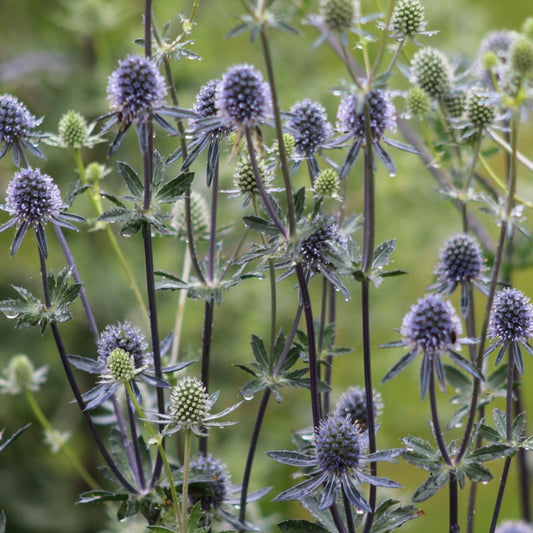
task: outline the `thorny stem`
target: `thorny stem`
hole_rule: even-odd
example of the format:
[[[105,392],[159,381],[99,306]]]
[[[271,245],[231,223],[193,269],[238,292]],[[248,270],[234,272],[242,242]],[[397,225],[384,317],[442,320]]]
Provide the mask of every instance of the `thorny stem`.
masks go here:
[[[112,472],[123,487],[131,493],[136,494],[137,490],[125,479],[115,462],[108,452],[89,414],[85,409],[86,406],[71,368],[63,341],[56,323],[51,323],[50,326],[59,355],[68,381],[77,403],[88,425],[92,436],[103,458]],[[51,304],[48,281],[47,276],[46,261],[39,248],[40,267],[44,297],[46,307],[49,308]]]
[[[58,437],[57,432],[40,407],[33,394],[27,387],[24,391],[25,396],[34,414],[48,437],[58,449],[62,451],[71,463],[80,476],[91,488],[96,490],[100,487],[99,483],[95,480],[85,467],[80,461],[76,454],[72,450],[67,442]]]

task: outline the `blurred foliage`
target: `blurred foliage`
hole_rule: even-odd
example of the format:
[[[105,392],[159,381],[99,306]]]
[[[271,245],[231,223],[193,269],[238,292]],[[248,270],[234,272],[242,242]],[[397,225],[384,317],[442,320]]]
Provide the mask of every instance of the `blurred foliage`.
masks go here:
[[[91,119],[107,111],[105,92],[107,76],[125,54],[141,51],[133,41],[142,36],[142,3],[125,0],[24,0],[9,2],[0,19],[0,91],[16,94],[37,117],[44,116],[43,130],[56,132],[59,117],[71,108]],[[372,334],[374,347],[393,339],[406,311],[432,281],[432,272],[442,241],[461,227],[452,205],[435,194],[436,184],[415,156],[395,154],[399,173],[391,180],[380,166],[377,177],[377,242],[397,238],[394,267],[407,271],[409,275],[385,281],[380,289],[372,291]],[[87,489],[62,455],[52,453],[36,423],[0,456],[0,507],[6,510],[9,532],[45,533],[117,531],[105,508],[75,505],[79,493]],[[230,406],[247,377],[232,364],[251,361],[250,335],[268,337],[262,305],[268,291],[267,282],[251,280],[228,292],[215,312],[212,388],[222,388],[221,401]],[[201,0],[191,49],[204,59],[174,64],[174,73],[181,105],[189,108],[200,85],[235,63],[250,62],[263,69],[258,47],[242,35],[230,40],[224,39],[242,8],[239,0]],[[100,460],[67,387],[51,337],[34,329],[19,332],[2,316],[0,359],[4,363],[15,353],[27,353],[37,366],[49,365],[49,381],[36,396],[57,429],[72,431],[72,445],[95,476]],[[276,33],[272,45],[282,107],[286,109],[304,97],[322,100],[332,120],[338,101],[331,91],[346,75],[327,47],[311,49],[315,30],[298,24],[302,38]],[[527,11],[522,0],[451,0],[447,2],[425,2],[429,28],[441,30],[431,43],[451,55],[464,54],[471,59],[483,35],[491,29],[518,29]],[[109,252],[103,231],[67,235],[101,328],[111,322],[128,319],[137,324],[145,324],[114,256]],[[256,457],[251,490],[272,484],[274,494],[293,471],[268,459],[263,451],[290,447],[290,432],[309,425],[308,391],[300,389],[285,392],[283,404],[271,403]],[[385,386],[378,386],[386,405],[377,441],[380,448],[395,447],[406,431],[429,439],[429,407],[418,399],[415,367]],[[338,346],[349,346],[354,352],[337,358],[333,373],[336,399],[347,386],[363,383],[358,286],[352,283],[353,302],[338,301]],[[38,258],[29,238],[14,258],[9,258],[10,233],[0,234],[1,259],[0,298],[13,298],[12,284],[24,284],[39,294]],[[257,398],[239,408],[239,426],[215,436],[212,447],[228,463],[235,483],[241,478],[247,445],[258,404]],[[73,320],[62,327],[68,348],[81,356],[94,356],[95,348],[76,301]],[[77,177],[73,158],[65,151],[49,147],[43,169],[55,178],[64,192]],[[188,301],[183,343],[183,359],[197,356],[201,344],[202,302]],[[31,412],[19,397],[3,397],[0,406],[0,428],[11,434],[31,420]],[[420,505],[426,516],[407,525],[403,531],[422,532],[445,521],[447,491]],[[390,494],[408,503],[414,487],[422,482],[424,473],[402,462],[384,467],[380,474],[407,483],[410,489]],[[183,255],[183,242],[155,241],[156,269],[180,272]],[[191,1],[155,1],[155,17],[160,24],[170,20],[170,32],[180,32],[179,12],[189,12]],[[282,282],[279,305],[280,325],[287,328],[295,310],[296,292],[290,279]],[[121,190],[115,159],[106,160],[106,145],[84,153],[85,160],[103,162],[111,169],[104,186],[113,193]],[[167,292],[158,294],[162,333],[172,330],[177,302],[176,293]],[[144,279],[141,241],[134,237],[120,241],[141,285]],[[361,161],[352,172],[348,210],[361,211]],[[240,199],[221,201],[220,226],[243,223],[234,217],[239,211]],[[377,383],[398,355],[375,349],[373,374]],[[139,169],[139,157],[134,136],[128,136],[118,156]],[[516,274],[516,284],[527,293],[533,294],[531,267],[527,262]],[[480,507],[493,505],[496,486],[479,486]],[[4,189],[13,172],[10,159],[0,160],[0,190]],[[518,516],[518,500],[508,492],[501,516]],[[222,157],[221,189],[233,187],[227,154]],[[318,2],[293,0],[296,21]],[[60,250],[51,241],[49,254],[55,272],[63,267]],[[285,506],[284,516],[309,518],[296,502]],[[176,149],[176,139],[160,138],[159,150],[168,154]],[[77,201],[76,212],[93,217],[87,199]],[[519,181],[519,194],[532,199],[533,185]],[[259,514],[266,516],[276,509],[266,497]],[[522,138],[524,148],[531,145],[531,125]],[[205,191],[203,175],[196,178],[194,188]],[[482,512],[477,523],[480,532],[488,529]],[[525,406],[533,407],[531,395],[525,387]],[[442,417],[450,417],[453,405],[442,408]],[[399,73],[390,85],[406,85]],[[499,463],[490,467],[499,478]],[[311,285],[318,297],[319,283]]]

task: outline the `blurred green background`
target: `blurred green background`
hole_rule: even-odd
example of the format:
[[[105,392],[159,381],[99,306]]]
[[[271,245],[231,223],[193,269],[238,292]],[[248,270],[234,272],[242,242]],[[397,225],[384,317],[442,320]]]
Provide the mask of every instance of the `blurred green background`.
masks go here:
[[[132,42],[142,36],[142,2],[94,0],[6,1],[0,23],[0,91],[16,94],[36,116],[44,116],[43,130],[56,132],[59,117],[71,108],[91,119],[107,111],[105,91],[107,77],[124,55],[142,50]],[[394,267],[408,271],[408,276],[387,280],[379,290],[372,290],[372,329],[375,385],[384,397],[385,409],[377,441],[380,448],[396,447],[402,435],[415,434],[429,438],[429,404],[419,400],[416,364],[384,387],[378,380],[401,354],[398,350],[380,351],[377,345],[395,339],[404,314],[432,281],[432,270],[444,239],[460,230],[460,220],[452,205],[435,192],[436,183],[416,157],[393,151],[400,172],[391,180],[380,165],[377,177],[377,242],[397,237]],[[61,454],[52,454],[37,423],[0,455],[0,506],[8,515],[8,532],[51,533],[112,531],[113,522],[102,507],[76,505],[77,494],[88,489]],[[250,334],[269,337],[264,307],[268,292],[267,281],[247,281],[229,292],[215,312],[212,387],[222,391],[218,406],[232,405],[246,376],[232,364],[251,360]],[[201,0],[191,49],[204,59],[174,63],[174,76],[182,106],[191,107],[200,84],[221,74],[233,63],[250,62],[264,70],[257,43],[250,43],[245,35],[227,41],[226,36],[243,10],[239,0]],[[293,0],[296,24],[302,34],[299,38],[279,33],[272,34],[272,46],[282,108],[286,109],[303,97],[322,100],[333,122],[338,101],[331,91],[346,75],[328,47],[310,48],[317,32],[299,22],[303,15],[316,9],[317,2]],[[16,353],[26,353],[37,366],[49,365],[49,381],[37,395],[42,407],[58,429],[72,432],[71,443],[94,474],[101,461],[69,392],[49,331],[43,337],[36,329],[19,331],[3,315],[0,319],[0,366]],[[483,36],[492,29],[518,29],[524,18],[531,15],[523,1],[453,0],[446,2],[426,2],[428,29],[441,31],[437,36],[422,42],[439,47],[451,57],[462,55],[472,60]],[[126,318],[140,326],[144,325],[127,284],[102,232],[83,232],[68,235],[100,327]],[[282,404],[271,404],[260,440],[251,489],[273,485],[272,495],[283,489],[294,469],[277,465],[263,454],[267,450],[291,447],[291,431],[310,425],[307,390],[287,391]],[[354,352],[337,360],[334,367],[334,400],[348,385],[363,383],[358,286],[352,285],[352,302],[339,301],[338,346],[350,346]],[[0,235],[1,264],[0,299],[13,298],[12,284],[23,285],[40,294],[38,261],[33,241],[28,238],[15,258],[8,257],[12,230]],[[228,463],[235,484],[240,481],[247,445],[258,404],[258,398],[243,405],[236,414],[239,426],[214,432],[211,450]],[[402,529],[407,532],[447,531],[447,491],[420,505],[424,515]],[[112,171],[105,184],[106,190],[121,192],[115,160],[125,160],[140,168],[134,135],[129,135],[116,157],[106,160],[105,145],[83,153],[86,161],[105,162]],[[95,350],[77,301],[74,320],[62,327],[69,352],[92,356]],[[3,396],[0,405],[0,427],[10,434],[33,418],[22,396]],[[55,178],[64,192],[76,177],[71,155],[59,149],[46,147],[47,159],[41,167]],[[202,302],[188,302],[183,341],[184,358],[197,357],[201,342]],[[402,462],[381,468],[380,473],[402,482],[406,487],[389,495],[406,502],[426,474]],[[155,239],[156,268],[180,273],[184,244],[167,239]],[[192,2],[157,0],[154,5],[157,22],[171,21],[170,33],[179,31],[179,13],[188,13]],[[285,280],[280,288],[280,325],[287,328],[297,301],[292,280]],[[476,531],[486,531],[498,482],[479,488],[480,507]],[[161,331],[164,335],[173,327],[177,296],[173,292],[159,294]],[[120,240],[142,287],[143,281],[143,253],[139,237]],[[268,496],[258,512],[272,522],[290,516],[306,516],[296,502],[281,508],[270,504]],[[221,199],[220,226],[233,224],[239,234],[241,199]],[[359,212],[362,204],[361,169],[359,162],[350,178],[348,210]],[[519,517],[514,467],[501,517]],[[533,295],[530,266],[515,273],[515,285]],[[0,160],[0,188],[3,192],[14,171],[10,157]],[[533,199],[531,177],[520,168],[519,195]],[[65,264],[51,237],[50,263],[57,272]],[[232,189],[231,165],[223,157],[222,189]],[[524,387],[525,405],[531,410],[533,399],[527,386],[532,370],[528,359]],[[176,142],[161,135],[156,142],[163,153],[174,151]],[[531,129],[526,126],[520,148],[531,157]],[[74,211],[93,216],[84,199],[77,201]],[[390,80],[393,88],[407,85],[399,73]],[[443,398],[441,414],[444,420],[453,411]],[[202,192],[205,180],[200,173],[194,187]],[[502,465],[495,463],[489,465],[498,480]],[[462,491],[461,510],[464,515],[467,491]],[[364,1],[365,11],[375,11],[374,3]],[[315,298],[320,294],[318,282],[313,285]]]

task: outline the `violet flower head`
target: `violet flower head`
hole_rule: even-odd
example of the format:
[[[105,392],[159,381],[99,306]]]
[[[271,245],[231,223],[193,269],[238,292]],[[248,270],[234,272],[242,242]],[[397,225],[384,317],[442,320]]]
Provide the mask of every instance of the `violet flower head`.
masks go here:
[[[0,97],[0,145],[4,144],[0,150],[0,159],[11,149],[13,149],[13,159],[16,167],[20,167],[24,159],[23,149],[27,149],[31,153],[42,159],[45,158],[43,153],[32,143],[32,139],[42,136],[33,130],[42,123],[42,118],[38,119],[30,113],[26,106],[15,97],[9,94],[2,94]]]
[[[164,80],[153,62],[149,59],[138,56],[130,55],[120,62],[118,66],[109,77],[107,89],[108,99],[111,109],[119,113],[121,121],[127,123],[144,119],[153,111],[161,107],[163,103],[163,99],[167,93]]]
[[[462,344],[475,342],[469,339],[459,339],[462,329],[460,320],[451,304],[438,295],[430,294],[418,300],[404,317],[400,331],[404,340],[387,344],[383,347],[394,347],[405,346],[410,350],[385,375],[381,382],[389,381],[410,363],[418,353],[422,352],[422,362],[420,372],[420,395],[423,400],[429,389],[431,376],[433,372],[442,391],[446,390],[446,379],[441,357],[445,353],[460,367],[478,379],[483,380],[483,376],[475,366],[454,350]]]
[[[45,258],[48,255],[44,228],[48,222],[71,229],[78,230],[70,221],[83,221],[82,217],[64,212],[65,206],[61,198],[60,190],[51,177],[40,170],[27,167],[16,173],[8,184],[5,203],[1,208],[10,214],[12,218],[0,227],[0,233],[12,226],[17,225],[15,237],[11,247],[11,255],[15,254],[30,226],[34,228],[40,250]]]
[[[228,118],[238,128],[253,128],[262,123],[270,113],[271,105],[271,98],[269,86],[264,81],[261,73],[249,64],[239,64],[228,69],[216,89],[216,105],[222,115]]]
[[[289,117],[286,123],[289,132],[293,135],[295,143],[294,155],[300,159],[312,157],[332,133],[332,128],[328,121],[325,109],[320,103],[306,99],[295,104],[290,108]]]
[[[192,479],[199,477],[208,479],[209,490],[205,490],[198,494],[191,494],[193,502],[200,501],[203,512],[209,512],[218,510],[229,495],[231,488],[231,477],[225,464],[217,458],[210,454],[206,455],[201,454],[198,458],[191,460],[190,465],[191,475]],[[194,492],[194,482],[192,488]]]
[[[341,396],[337,402],[335,408],[334,413],[341,418],[348,417],[352,422],[357,423],[361,430],[366,430],[368,426],[368,412],[366,402],[366,394],[364,388],[357,386],[351,386]],[[380,416],[383,410],[383,401],[380,393],[373,390],[373,400],[374,410],[376,418]]]
[[[358,486],[365,482],[378,487],[398,488],[402,486],[389,479],[375,476],[369,473],[368,463],[378,460],[390,460],[399,454],[399,450],[388,450],[367,454],[368,441],[366,432],[362,431],[358,425],[347,417],[331,414],[321,421],[315,431],[313,455],[294,451],[278,451],[266,452],[270,457],[282,463],[302,467],[315,467],[307,480],[279,494],[273,501],[282,501],[305,498],[321,487],[318,506],[321,510],[329,508],[335,501],[339,488],[352,504],[361,511],[371,511],[370,507]]]
[[[524,521],[504,521],[496,528],[495,533],[533,533],[533,527],[531,524]]]
[[[495,341],[493,345],[486,350],[485,356],[499,348],[494,365],[498,365],[508,348],[510,357],[520,373],[524,375],[524,365],[521,350],[522,346],[529,354],[533,356],[533,348],[528,342],[533,333],[533,306],[527,296],[522,292],[513,288],[504,288],[497,292],[492,305],[489,322],[488,337]]]
[[[126,321],[107,325],[102,332],[97,347],[97,351],[99,360],[103,365],[106,364],[108,358],[111,352],[117,348],[124,350],[132,355],[137,368],[141,367],[146,364],[147,356],[146,352],[148,345],[144,336],[138,328],[133,326],[130,322]]]

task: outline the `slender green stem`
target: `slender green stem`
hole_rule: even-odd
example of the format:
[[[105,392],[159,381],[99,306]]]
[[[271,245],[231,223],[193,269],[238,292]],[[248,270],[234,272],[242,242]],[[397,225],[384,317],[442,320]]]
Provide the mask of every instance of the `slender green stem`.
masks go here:
[[[185,430],[184,445],[183,476],[182,493],[182,510],[181,515],[182,533],[187,531],[188,498],[189,475],[192,438],[192,432],[189,428]]]
[[[117,258],[133,292],[136,300],[146,319],[148,322],[148,313],[142,296],[133,273],[128,262],[125,257],[109,224],[104,224],[103,228],[111,245],[111,247]],[[73,153],[75,161],[82,183],[91,187],[88,191],[90,199],[94,209],[98,216],[102,215],[103,209],[101,202],[101,197],[97,188],[98,184],[91,184],[88,180],[83,162],[80,149],[75,149]]]
[[[128,396],[136,410],[140,420],[143,420],[145,426],[152,438],[153,442],[157,445],[158,451],[158,457],[160,457],[164,465],[168,481],[172,499],[173,506],[175,510],[176,520],[176,527],[179,528],[181,523],[181,516],[179,502],[172,472],[163,444],[162,436],[156,433],[147,419],[144,411],[137,399],[129,381],[125,382],[125,386]]]
[[[178,304],[173,332],[173,338],[170,359],[170,365],[175,365],[178,361],[179,350],[186,304],[187,302],[187,290],[181,290],[178,299]],[[189,280],[191,265],[191,261],[190,254],[186,246],[184,254],[184,260],[181,278],[185,283]]]
[[[57,434],[57,432],[40,407],[33,394],[29,389],[25,389],[24,392],[26,399],[35,416],[49,438],[57,448],[63,452],[80,476],[91,488],[96,490],[100,487],[99,483],[94,479],[72,450],[67,442],[63,441]]]

